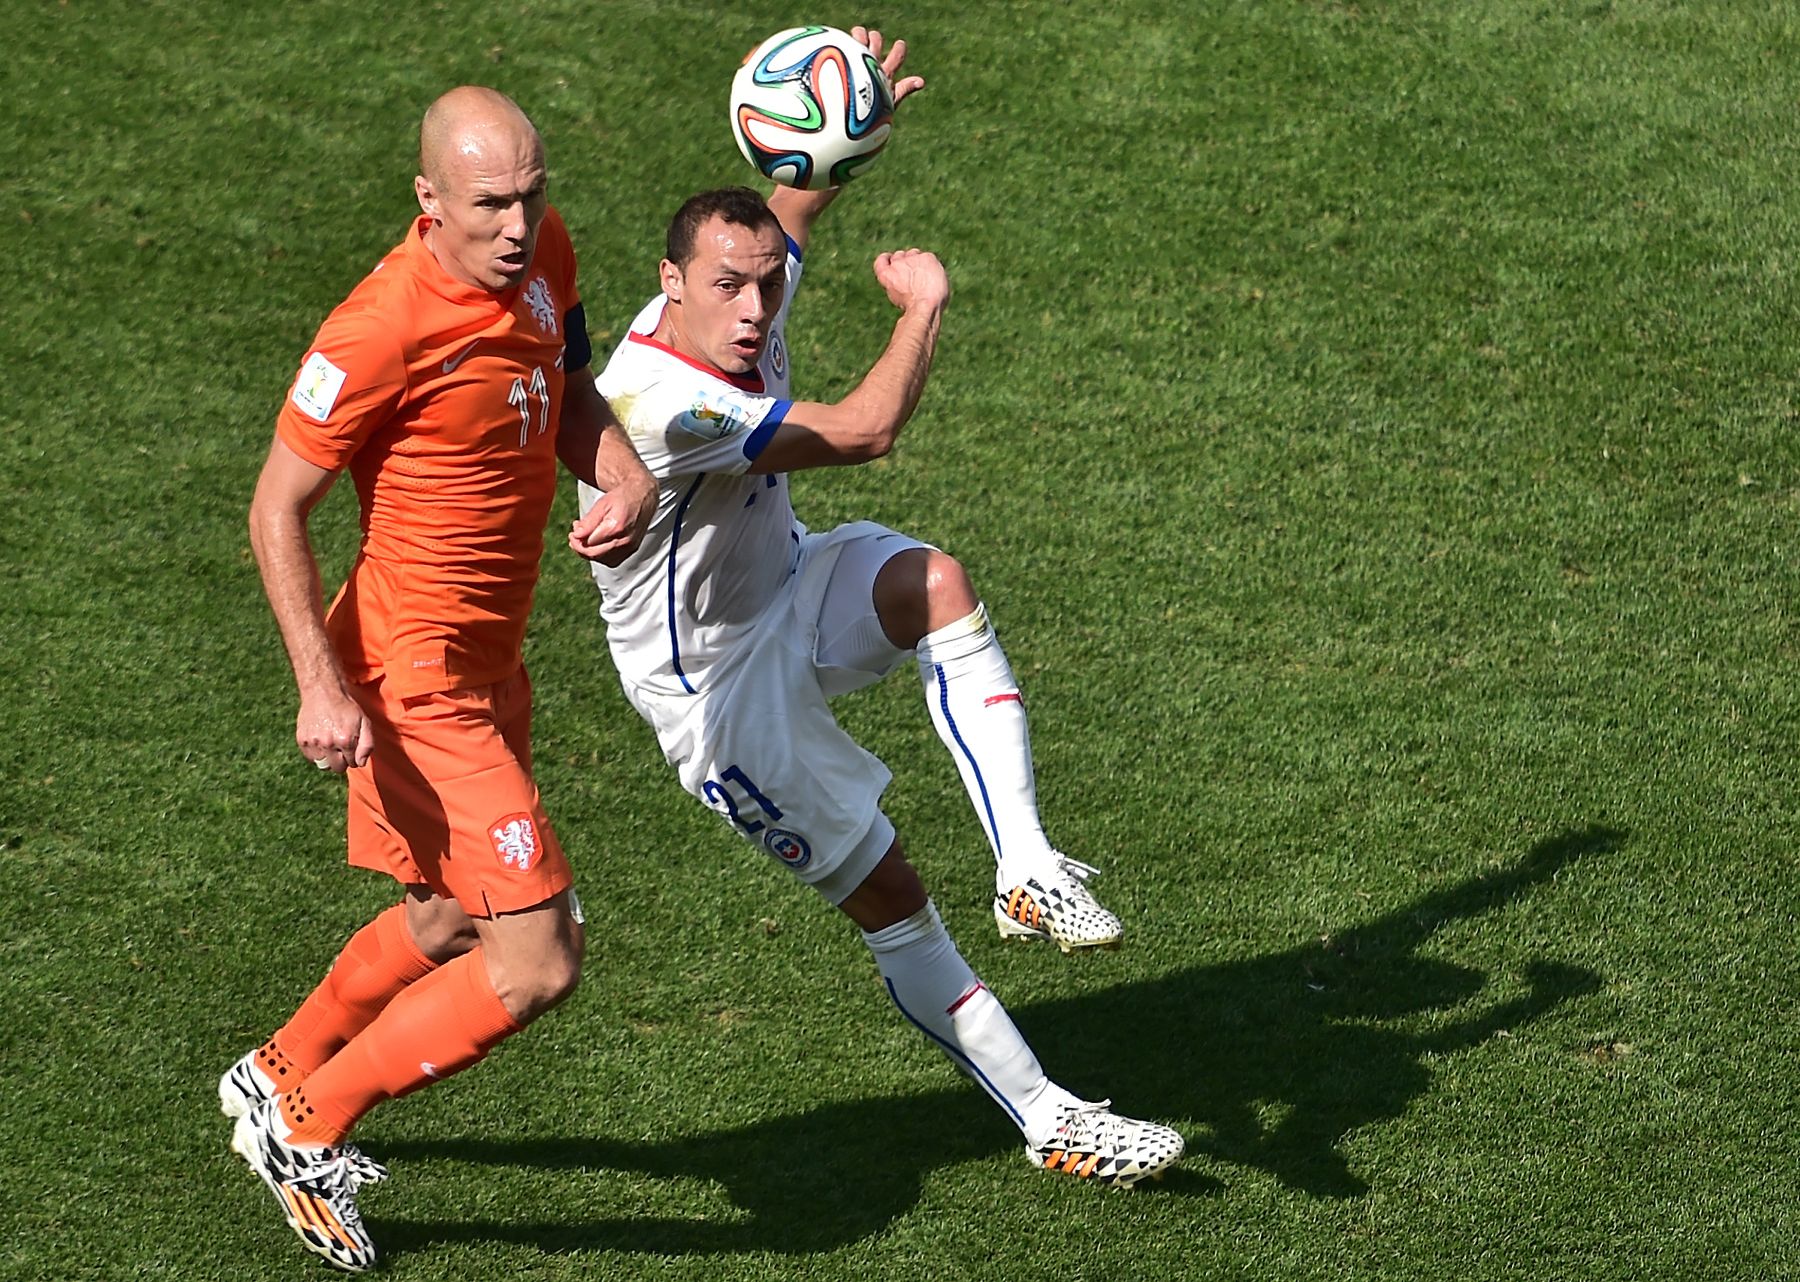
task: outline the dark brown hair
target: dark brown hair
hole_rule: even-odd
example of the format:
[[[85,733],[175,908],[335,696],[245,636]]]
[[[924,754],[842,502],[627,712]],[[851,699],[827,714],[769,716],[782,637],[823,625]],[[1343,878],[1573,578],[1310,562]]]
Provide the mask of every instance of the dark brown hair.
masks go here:
[[[766,228],[782,231],[779,220],[759,193],[748,187],[732,186],[702,192],[688,199],[673,216],[667,233],[666,258],[684,270],[695,254],[698,231],[703,224],[716,215],[728,223],[754,230]]]

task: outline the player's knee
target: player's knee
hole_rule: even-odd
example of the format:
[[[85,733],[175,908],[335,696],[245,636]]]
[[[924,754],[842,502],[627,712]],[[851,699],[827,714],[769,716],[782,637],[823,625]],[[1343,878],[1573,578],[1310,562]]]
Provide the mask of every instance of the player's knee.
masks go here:
[[[934,631],[966,617],[976,609],[980,602],[968,573],[957,559],[936,549],[929,551],[924,580],[928,630]]]
[[[510,964],[494,977],[496,993],[510,1014],[521,1024],[529,1022],[569,997],[578,988],[580,973],[580,954],[554,953],[536,958],[529,964]]]
[[[523,1024],[531,1020],[572,995],[579,983],[584,945],[584,932],[560,898],[528,912],[494,919],[483,942],[496,993],[509,1012]]]
[[[926,634],[970,615],[980,602],[965,568],[957,559],[937,549],[920,547],[897,554],[883,567],[875,582],[875,600],[878,616],[889,639],[902,649],[913,649]]]
[[[571,918],[564,918],[553,945],[544,951],[536,963],[536,988],[540,1011],[556,1005],[572,994],[579,984],[584,952],[584,932],[582,926]]]
[[[579,985],[581,966],[581,956],[579,950],[556,955],[544,965],[539,975],[538,994],[539,1010],[546,1010],[571,996]]]

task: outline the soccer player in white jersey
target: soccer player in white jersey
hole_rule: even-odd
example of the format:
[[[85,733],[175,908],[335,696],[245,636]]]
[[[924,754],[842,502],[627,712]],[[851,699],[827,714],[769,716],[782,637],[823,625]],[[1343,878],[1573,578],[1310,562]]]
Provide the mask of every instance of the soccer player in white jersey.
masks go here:
[[[1051,848],[1038,821],[1023,709],[1013,676],[963,567],[941,551],[869,521],[811,534],[793,515],[786,472],[862,462],[884,455],[920,401],[951,287],[939,259],[917,248],[878,255],[872,270],[900,314],[887,349],[851,394],[834,404],[793,400],[783,330],[813,221],[837,194],[779,189],[767,202],[748,188],[725,188],[692,197],[671,220],[658,295],[641,311],[597,382],[660,487],[658,510],[641,548],[617,567],[594,566],[610,648],[629,700],[651,724],[684,786],[857,923],[900,1010],[1005,1109],[1025,1135],[1027,1155],[1044,1168],[1128,1186],[1176,1161],[1184,1145],[1171,1128],[1121,1117],[1052,1083],[1004,1010],[961,958],[878,803],[891,774],[837,725],[827,698],[874,682],[917,655],[933,720],[955,758],[999,860],[996,914],[1004,932],[1049,936],[1067,949],[1118,943],[1120,923],[1081,884],[1087,870]],[[912,76],[896,82],[897,100],[924,84]],[[893,76],[905,51],[897,41],[884,62]],[[881,57],[880,33],[854,30]],[[584,511],[599,495],[583,486]]]

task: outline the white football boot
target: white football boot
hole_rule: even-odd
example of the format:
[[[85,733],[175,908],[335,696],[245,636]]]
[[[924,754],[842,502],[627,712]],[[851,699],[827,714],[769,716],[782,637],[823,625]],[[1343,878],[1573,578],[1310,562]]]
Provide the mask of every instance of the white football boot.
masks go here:
[[[1158,1179],[1184,1153],[1184,1140],[1171,1127],[1124,1117],[1110,1111],[1110,1101],[1087,1102],[1076,1100],[1064,1107],[1057,1132],[1044,1144],[1026,1147],[1027,1158],[1040,1168],[1127,1189],[1146,1178]]]
[[[218,1089],[221,1112],[227,1117],[235,1120],[257,1105],[279,1093],[280,1088],[264,1071],[257,1061],[260,1048],[249,1051],[220,1077]]]
[[[236,1119],[231,1147],[254,1169],[274,1195],[287,1222],[306,1248],[336,1267],[349,1272],[364,1272],[376,1263],[375,1246],[364,1228],[355,1198],[360,1182],[344,1152],[348,1146],[292,1146],[276,1136],[278,1102],[268,1099]]]
[[[221,1112],[228,1118],[236,1120],[278,1094],[279,1090],[257,1062],[258,1050],[252,1050],[230,1067],[220,1079],[218,1089]],[[368,1156],[354,1144],[346,1143],[339,1149],[348,1163],[357,1186],[376,1183],[387,1178],[388,1172],[384,1166]]]
[[[1077,949],[1118,948],[1123,935],[1120,919],[1101,905],[1084,883],[1098,870],[1054,851],[1057,869],[1052,875],[1031,877],[996,894],[992,909],[1002,938],[1051,939],[1066,955]]]

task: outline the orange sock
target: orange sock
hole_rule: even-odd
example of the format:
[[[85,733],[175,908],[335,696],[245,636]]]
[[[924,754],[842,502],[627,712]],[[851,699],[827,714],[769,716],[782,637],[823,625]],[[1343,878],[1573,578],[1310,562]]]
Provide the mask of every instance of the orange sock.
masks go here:
[[[389,908],[357,932],[344,947],[326,977],[271,1040],[272,1052],[290,1068],[286,1076],[279,1076],[265,1064],[264,1069],[275,1081],[294,1084],[321,1066],[344,1045],[369,1025],[400,991],[436,969],[436,964],[419,951],[407,928],[403,903]]]
[[[293,1089],[303,1080],[306,1074],[282,1052],[272,1036],[268,1041],[256,1049],[255,1065],[276,1087],[277,1093]]]
[[[281,1109],[294,1143],[334,1145],[341,1142],[360,1118],[382,1100],[399,1097],[475,1065],[498,1043],[521,1028],[496,995],[480,948],[444,964],[430,976],[405,990],[370,1024],[294,1091],[281,1096]]]

